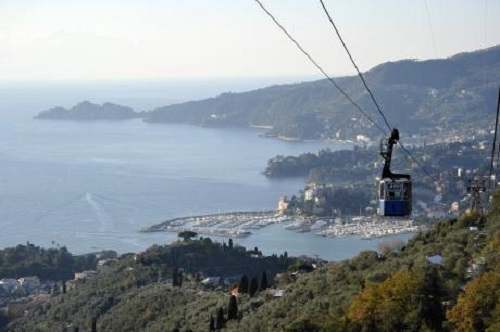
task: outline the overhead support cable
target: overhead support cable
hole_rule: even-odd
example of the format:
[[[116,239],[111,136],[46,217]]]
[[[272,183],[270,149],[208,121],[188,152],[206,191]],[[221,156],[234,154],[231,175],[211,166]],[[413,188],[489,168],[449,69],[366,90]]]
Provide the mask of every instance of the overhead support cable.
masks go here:
[[[434,180],[434,181],[439,182],[439,179],[433,175],[429,173],[421,163],[412,155],[410,151],[406,149],[404,145],[399,141],[398,142],[402,150],[411,158],[413,162],[419,166],[426,175],[427,176]]]
[[[494,161],[495,150],[497,142],[497,138],[498,124],[500,113],[500,87],[499,89],[497,103],[496,119],[495,124],[494,135],[492,147],[491,157],[489,173],[489,175],[488,196],[491,189],[492,176]],[[500,147],[499,149],[499,154],[500,152]]]
[[[351,62],[356,70],[366,90],[369,94],[371,98],[379,113],[382,117],[389,130],[392,130],[392,128],[389,124],[385,115],[381,109],[373,93],[366,82],[364,78],[362,73],[354,60],[348,48],[341,35],[328,10],[325,5],[323,0],[319,0],[326,15],[329,21],[333,27],[336,34],[347,53]],[[404,146],[400,141],[399,144],[404,152],[419,166],[426,175],[436,180],[436,178],[429,173]]]
[[[349,57],[351,62],[356,70],[365,88],[369,94],[372,100],[376,107],[378,112],[382,117],[390,132],[392,128],[389,124],[384,113],[381,110],[378,103],[375,98],[371,90],[368,86],[359,68],[355,62],[346,44],[341,36],[337,27],[329,13],[323,1],[324,0],[319,0],[322,6],[324,11],[335,31],[335,32],[339,39],[342,45],[346,51]]]
[[[424,0],[425,7],[427,19],[427,24],[428,22],[429,29],[431,36],[432,43],[435,57],[438,58],[438,54],[436,44],[434,31],[429,11],[427,0]]]
[[[286,35],[319,71],[336,87],[339,92],[341,92],[350,103],[355,106],[357,110],[361,113],[378,129],[386,136],[388,136],[384,129],[377,124],[361,107],[361,106],[354,101],[325,71],[299,43],[296,39],[294,39],[282,24],[278,22],[276,18],[267,10],[260,0],[255,0],[261,8]],[[354,61],[340,35],[338,35],[342,42],[342,43],[349,55],[365,86],[378,110],[389,130],[392,131],[392,128],[389,124],[383,112],[382,112],[371,91],[368,87],[362,75]],[[405,147],[399,142],[402,148],[409,156],[422,170],[426,175],[434,179],[437,179],[427,172],[427,171]],[[327,15],[331,18],[322,1],[320,0],[324,8]],[[333,20],[331,20],[331,21],[333,25]]]
[[[378,129],[386,136],[387,135],[383,128],[378,125],[361,107],[361,106],[354,101],[325,71],[312,57],[300,44],[297,40],[293,38],[283,25],[279,23],[275,17],[267,10],[260,0],[255,0],[266,14],[270,17],[273,21],[285,34],[310,61],[326,78],[329,82],[333,84],[342,95],[360,112]],[[388,130],[391,130],[390,125]],[[385,115],[384,118],[385,121]]]

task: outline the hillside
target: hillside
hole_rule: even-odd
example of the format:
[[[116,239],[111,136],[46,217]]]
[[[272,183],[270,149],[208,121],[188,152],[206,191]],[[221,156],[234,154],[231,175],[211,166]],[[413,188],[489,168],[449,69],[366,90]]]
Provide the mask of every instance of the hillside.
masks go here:
[[[455,128],[459,124],[463,131],[471,133],[479,127],[486,127],[494,110],[500,73],[500,46],[474,52],[458,54],[447,59],[422,61],[406,60],[381,64],[363,74],[392,125],[398,127],[408,136],[435,129],[442,130]],[[275,128],[267,134],[304,139],[326,139],[330,138],[351,139],[360,134],[366,134],[374,138],[381,133],[365,118],[325,79],[312,82],[275,86],[242,93],[224,93],[214,98],[161,107],[147,113],[145,122],[176,122],[207,126],[271,126]],[[340,77],[335,81],[383,127],[383,122],[371,102],[358,77]]]
[[[475,331],[498,330],[500,323],[500,193],[495,193],[492,212],[484,219],[478,219],[478,215],[467,215],[457,219],[439,222],[425,232],[418,234],[405,245],[398,242],[385,241],[380,243],[378,252],[367,251],[350,260],[329,263],[322,268],[284,256],[261,257],[256,249],[248,252],[242,248],[217,244],[207,239],[187,240],[168,246],[154,246],[138,256],[126,255],[119,258],[114,266],[100,272],[97,278],[75,286],[73,290],[36,299],[29,303],[12,306],[9,310],[11,321],[7,331],[53,331],[75,328],[86,330],[94,326],[96,331],[202,331],[220,329],[227,331],[394,331],[398,330],[421,331]],[[234,286],[220,281],[205,287],[198,273],[210,266],[218,266],[225,280],[234,280]],[[269,284],[274,280],[272,293],[263,286],[261,271],[267,271]],[[234,297],[228,293],[237,286],[241,292]],[[274,274],[288,266],[288,273]],[[259,287],[255,280],[260,273]]]

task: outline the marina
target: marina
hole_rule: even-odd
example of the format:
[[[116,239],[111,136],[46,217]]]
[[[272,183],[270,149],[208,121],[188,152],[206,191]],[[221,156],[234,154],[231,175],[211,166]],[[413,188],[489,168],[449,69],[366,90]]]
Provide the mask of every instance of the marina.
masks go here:
[[[291,218],[284,216],[279,216],[273,211],[265,211],[261,212],[243,212],[223,213],[204,215],[183,217],[171,219],[156,225],[142,229],[141,232],[157,232],[161,231],[174,232],[181,232],[187,230],[206,235],[214,235],[226,237],[237,238],[246,237],[252,234],[252,230],[256,230],[275,223],[287,222]]]
[[[386,218],[375,216],[364,216],[348,218],[326,218],[310,216],[281,215],[273,211],[265,211],[261,212],[237,212],[181,217],[168,220],[156,225],[141,229],[142,232],[181,232],[189,230],[204,235],[213,235],[231,238],[241,238],[251,236],[253,231],[278,223],[283,229],[300,233],[313,232],[319,236],[330,238],[353,236],[365,240],[400,234],[420,232],[422,226],[414,225],[412,219],[404,218]]]

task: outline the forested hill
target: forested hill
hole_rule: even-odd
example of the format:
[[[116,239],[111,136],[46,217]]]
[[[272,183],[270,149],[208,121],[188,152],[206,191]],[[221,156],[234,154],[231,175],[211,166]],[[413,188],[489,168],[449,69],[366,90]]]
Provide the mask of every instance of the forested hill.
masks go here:
[[[423,130],[454,128],[460,124],[463,130],[487,126],[490,118],[485,116],[494,113],[495,104],[500,76],[500,45],[491,48],[469,53],[461,53],[446,59],[422,61],[408,60],[384,63],[375,67],[364,74],[382,109],[389,119],[390,123],[409,134],[418,133]],[[257,125],[274,127],[270,134],[304,139],[333,138],[348,139],[360,134],[379,135],[378,130],[336,90],[330,82],[325,79],[317,81],[275,86],[242,93],[224,93],[214,98],[161,107],[147,113],[145,121],[154,122],[176,122],[212,126],[248,126]],[[336,78],[336,82],[373,118],[383,127],[383,122],[357,76]]]
[[[476,214],[465,215],[457,219],[445,220],[418,234],[407,243],[381,240],[378,251],[365,251],[352,259],[319,266],[289,257],[286,253],[269,257],[262,256],[258,249],[246,250],[242,247],[217,243],[207,239],[185,239],[169,246],[153,246],[143,253],[136,255],[124,255],[86,282],[53,294],[14,301],[7,310],[0,311],[0,331],[3,327],[8,331],[186,331],[282,331],[287,332],[310,331],[500,331],[500,192],[494,195],[492,209],[485,219]],[[217,278],[200,279],[201,272],[210,277],[222,276],[224,280]]]

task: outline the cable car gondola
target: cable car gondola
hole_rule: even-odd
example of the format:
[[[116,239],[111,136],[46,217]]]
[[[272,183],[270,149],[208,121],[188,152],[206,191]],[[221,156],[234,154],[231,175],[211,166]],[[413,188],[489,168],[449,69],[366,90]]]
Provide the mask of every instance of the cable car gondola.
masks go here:
[[[382,216],[407,216],[411,215],[412,209],[412,184],[410,175],[406,174],[391,173],[390,167],[393,147],[399,140],[399,131],[395,127],[391,132],[391,136],[388,138],[387,143],[381,141],[381,146],[380,153],[384,159],[384,166],[381,179],[379,183],[379,203],[378,214]]]

